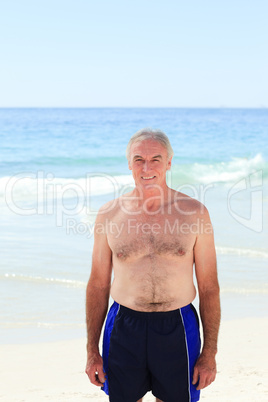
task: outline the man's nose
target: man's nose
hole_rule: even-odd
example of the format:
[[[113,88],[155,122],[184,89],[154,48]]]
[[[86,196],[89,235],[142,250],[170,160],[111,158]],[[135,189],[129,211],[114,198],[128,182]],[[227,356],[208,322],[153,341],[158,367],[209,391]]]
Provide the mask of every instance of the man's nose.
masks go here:
[[[146,172],[150,170],[150,165],[148,161],[145,161],[143,165],[143,170]]]

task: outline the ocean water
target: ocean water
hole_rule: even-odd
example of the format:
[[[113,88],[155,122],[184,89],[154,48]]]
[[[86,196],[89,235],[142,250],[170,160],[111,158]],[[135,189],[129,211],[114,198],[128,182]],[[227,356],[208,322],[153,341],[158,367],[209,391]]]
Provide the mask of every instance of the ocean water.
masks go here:
[[[268,109],[131,109],[125,108],[105,109],[0,109],[0,232],[1,250],[0,273],[0,342],[32,342],[85,336],[85,315],[84,311],[86,283],[90,274],[94,221],[98,208],[105,202],[118,196],[134,186],[125,155],[125,149],[131,134],[144,127],[161,128],[169,137],[175,153],[171,171],[166,175],[169,185],[198,199],[208,207],[214,227],[222,305],[223,319],[267,314],[268,288],[268,231]]]

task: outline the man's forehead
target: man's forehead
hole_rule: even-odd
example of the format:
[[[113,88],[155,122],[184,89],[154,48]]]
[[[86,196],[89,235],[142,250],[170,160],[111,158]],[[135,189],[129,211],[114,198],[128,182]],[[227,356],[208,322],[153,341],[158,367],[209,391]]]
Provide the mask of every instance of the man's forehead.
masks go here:
[[[153,140],[145,140],[134,143],[131,147],[131,150],[132,158],[136,156],[145,156],[143,155],[150,156],[164,156],[168,153],[167,152],[166,148],[161,144],[159,142],[152,139]]]

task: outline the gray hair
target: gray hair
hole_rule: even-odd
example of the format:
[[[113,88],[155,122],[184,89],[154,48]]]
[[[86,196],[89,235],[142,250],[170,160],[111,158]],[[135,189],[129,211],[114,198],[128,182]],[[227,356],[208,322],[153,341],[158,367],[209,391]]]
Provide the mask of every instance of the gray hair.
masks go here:
[[[158,142],[163,146],[164,146],[167,151],[167,156],[169,160],[174,154],[174,152],[171,146],[169,139],[166,134],[162,131],[157,129],[148,128],[144,128],[136,132],[130,139],[126,149],[126,156],[129,162],[130,158],[130,154],[131,146],[135,143],[143,141],[152,139]]]

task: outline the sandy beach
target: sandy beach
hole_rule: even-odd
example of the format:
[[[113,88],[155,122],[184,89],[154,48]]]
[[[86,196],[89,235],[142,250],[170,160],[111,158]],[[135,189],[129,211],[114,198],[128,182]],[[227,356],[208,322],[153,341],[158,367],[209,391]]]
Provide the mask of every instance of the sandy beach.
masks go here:
[[[5,402],[68,401],[78,401],[91,400],[97,402],[108,401],[107,396],[96,387],[90,384],[84,371],[86,355],[85,348],[85,339],[46,343],[4,345],[0,346],[1,363],[0,370],[1,385],[0,390],[0,400]],[[268,371],[265,357],[268,353],[267,338],[268,318],[250,318],[231,321],[224,321],[221,326],[219,342],[219,352],[217,357],[218,367],[218,374],[215,383],[202,392],[201,400],[208,401],[268,401]],[[151,402],[155,399],[151,394],[147,394],[143,402]]]

